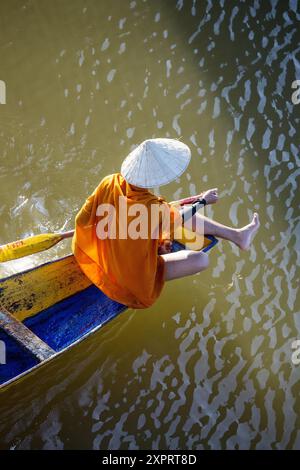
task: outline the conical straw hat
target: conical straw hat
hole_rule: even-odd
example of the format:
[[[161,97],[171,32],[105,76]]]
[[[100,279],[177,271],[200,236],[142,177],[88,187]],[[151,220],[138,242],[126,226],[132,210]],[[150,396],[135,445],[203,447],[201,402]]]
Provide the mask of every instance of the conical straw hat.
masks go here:
[[[191,157],[191,152],[188,146],[178,140],[165,138],[158,138],[154,139],[149,139],[144,141],[127,156],[123,162],[121,169],[121,173],[128,183],[143,188],[151,188],[164,185],[172,181],[178,177],[184,172],[188,165]]]

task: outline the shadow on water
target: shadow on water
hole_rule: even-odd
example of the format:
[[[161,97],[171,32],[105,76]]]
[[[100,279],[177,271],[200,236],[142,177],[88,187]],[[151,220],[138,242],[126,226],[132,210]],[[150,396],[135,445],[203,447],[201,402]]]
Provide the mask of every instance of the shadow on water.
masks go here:
[[[80,389],[82,383],[88,382],[91,378],[90,370],[94,370],[93,381],[96,386],[95,394],[101,393],[101,382],[105,376],[113,373],[115,363],[121,351],[125,357],[127,352],[122,350],[127,341],[123,331],[133,313],[129,310],[123,313],[124,318],[115,318],[109,325],[105,325],[102,329],[89,338],[57,358],[45,366],[38,369],[29,376],[24,377],[16,383],[9,386],[0,393],[0,403],[1,424],[0,428],[1,438],[0,448],[25,448],[29,447],[39,448],[44,442],[44,448],[61,447],[53,434],[53,429],[52,417],[57,415],[56,404],[62,401],[67,403],[71,396],[74,387]],[[84,445],[84,438],[78,428],[78,448],[88,448],[88,444]],[[79,424],[76,418],[72,425],[77,428]],[[43,436],[39,436],[41,425]],[[32,429],[28,436],[28,428]],[[89,400],[86,405],[93,403]],[[58,421],[56,426],[60,427]]]

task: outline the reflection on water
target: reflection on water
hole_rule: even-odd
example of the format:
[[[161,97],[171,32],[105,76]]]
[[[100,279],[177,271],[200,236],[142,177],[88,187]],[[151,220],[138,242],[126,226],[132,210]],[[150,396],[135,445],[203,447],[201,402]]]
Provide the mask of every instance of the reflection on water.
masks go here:
[[[291,102],[293,80],[300,79],[299,2],[259,1],[246,2],[149,0],[100,2],[93,0],[39,2],[35,0],[15,0],[0,3],[1,55],[1,77],[7,85],[7,104],[0,107],[0,243],[4,243],[34,233],[72,228],[75,213],[103,175],[117,171],[132,146],[149,137],[177,137],[191,146],[193,157],[187,172],[176,182],[162,189],[166,198],[173,199],[218,186],[222,197],[218,205],[208,209],[208,215],[233,226],[245,225],[255,209],[261,214],[262,226],[249,253],[242,253],[224,241],[210,253],[211,267],[200,275],[167,284],[156,306],[143,311],[128,311],[71,352],[1,396],[1,446],[15,448],[173,449],[300,448],[299,403],[300,366],[291,364],[291,342],[300,337],[299,302],[296,297],[299,283],[299,210],[297,202],[297,184],[299,177],[299,129],[300,107]],[[64,242],[50,251],[0,266],[1,276],[70,252],[69,242]]]

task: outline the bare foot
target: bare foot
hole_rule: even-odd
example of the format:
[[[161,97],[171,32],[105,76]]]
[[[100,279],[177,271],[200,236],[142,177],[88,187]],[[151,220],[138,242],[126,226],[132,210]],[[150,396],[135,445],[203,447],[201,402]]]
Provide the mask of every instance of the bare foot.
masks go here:
[[[260,225],[259,217],[257,213],[254,213],[252,221],[247,225],[237,231],[238,233],[236,244],[238,245],[240,249],[244,250],[248,250],[255,235]]]

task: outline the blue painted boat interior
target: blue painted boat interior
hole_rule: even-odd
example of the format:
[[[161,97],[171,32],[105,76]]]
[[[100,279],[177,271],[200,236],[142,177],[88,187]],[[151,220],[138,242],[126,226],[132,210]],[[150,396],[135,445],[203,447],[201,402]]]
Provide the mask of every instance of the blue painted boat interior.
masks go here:
[[[14,339],[1,330],[0,333],[0,340],[4,341],[6,349],[6,364],[0,364],[0,384],[2,384],[14,377],[33,367],[38,364],[38,360],[34,357],[26,350],[19,345]]]
[[[27,318],[23,323],[57,352],[67,347],[88,333],[95,328],[104,324],[126,309],[127,307],[110,299],[95,286],[89,286],[88,288],[68,298],[61,301],[32,317]],[[0,384],[4,383],[14,377],[36,365],[38,362],[32,355],[20,346],[16,341],[1,330],[0,333],[0,340],[4,341],[6,346],[6,364],[0,366]]]
[[[113,318],[126,309],[126,306],[114,301],[109,298],[95,286],[92,285],[87,288],[59,302],[35,315],[24,320],[24,324],[30,329],[53,349],[58,352],[66,348],[79,339],[82,338],[95,328],[99,327]],[[0,340],[4,341],[6,348],[6,365],[0,365],[0,385],[37,365],[38,361],[26,350],[21,347],[16,341],[1,330],[0,333]],[[184,249],[184,246],[178,242],[173,242],[173,251],[178,251]],[[216,238],[208,236],[211,240],[211,244],[202,251],[207,251],[213,247],[217,242]]]

